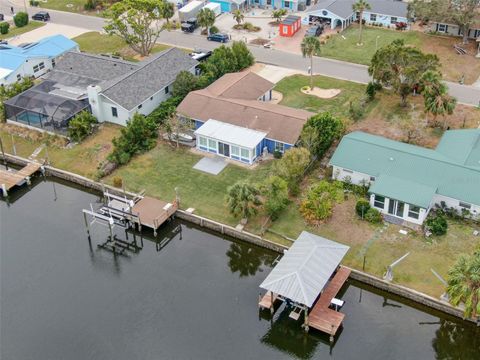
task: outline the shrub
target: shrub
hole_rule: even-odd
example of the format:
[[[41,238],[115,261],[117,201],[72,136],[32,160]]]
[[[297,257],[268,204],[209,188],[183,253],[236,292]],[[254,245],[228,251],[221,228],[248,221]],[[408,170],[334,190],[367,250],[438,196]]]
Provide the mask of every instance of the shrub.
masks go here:
[[[277,219],[280,212],[284,210],[287,205],[289,201],[288,194],[288,185],[286,181],[278,176],[270,176],[265,182],[262,186],[262,192],[265,198],[264,206],[267,213],[273,221]]]
[[[97,123],[97,119],[88,111],[83,111],[78,114],[72,119],[70,121],[68,125],[68,135],[72,140],[76,142],[80,142],[93,132],[94,124]]]
[[[23,12],[18,12],[13,18],[15,26],[19,28],[27,25],[29,21],[29,18],[27,13]]]
[[[300,206],[300,210],[305,219],[309,222],[314,222],[324,220],[331,216],[334,204],[343,200],[343,187],[341,183],[337,181],[330,182],[325,180],[322,180],[310,188],[307,193]]]
[[[215,26],[213,26],[209,28],[210,34],[214,34],[219,33],[219,29]]]
[[[371,223],[379,223],[383,220],[380,211],[374,208],[370,208],[365,214],[365,220]]]
[[[84,5],[84,9],[88,11],[90,10],[94,10],[98,4],[97,0],[87,0],[87,1]]]
[[[274,163],[274,170],[276,174],[287,181],[289,189],[291,193],[296,193],[298,190],[298,185],[302,178],[304,174],[306,169],[310,162],[310,152],[305,148],[291,148],[284,153],[281,159]]]
[[[321,158],[330,147],[336,139],[340,138],[344,131],[344,125],[342,121],[328,112],[324,112],[313,116],[307,120],[303,128],[301,138],[302,144],[308,148],[313,155]]]
[[[365,105],[362,101],[354,100],[349,102],[349,115],[351,119],[355,122],[359,120],[364,117],[365,111]]]
[[[376,87],[375,82],[370,81],[367,85],[366,90],[367,99],[370,101],[372,101],[376,98],[375,97],[377,91]]]
[[[198,78],[189,71],[181,71],[177,75],[172,88],[172,94],[174,97],[178,97],[183,99],[189,92],[195,90],[197,87],[197,82]]]
[[[123,184],[123,181],[121,177],[117,176],[116,176],[114,177],[113,178],[113,186],[117,188],[121,188]]]
[[[403,22],[399,22],[395,24],[396,29],[399,30],[405,30],[407,27],[408,26],[407,23]]]
[[[370,210],[371,207],[369,201],[365,199],[359,199],[361,200],[357,201],[355,208],[355,210],[358,216],[360,216],[362,219],[365,218],[366,213]]]
[[[282,156],[283,155],[282,152],[281,152],[277,150],[276,149],[273,153],[274,158],[276,159],[280,159]]]
[[[4,34],[3,35],[8,33],[10,25],[8,22],[1,22],[0,25],[0,34]]]
[[[39,5],[39,1],[35,0],[30,0],[29,2],[32,7],[38,7]]]
[[[154,111],[147,116],[148,120],[157,126],[162,126],[165,121],[168,117],[176,113],[176,108],[183,99],[183,97],[177,96],[172,96],[166,100],[161,103]]]
[[[425,224],[426,230],[430,231],[433,235],[440,236],[446,234],[448,226],[448,224],[444,216],[439,214],[437,214],[437,215],[429,217],[425,222]]]

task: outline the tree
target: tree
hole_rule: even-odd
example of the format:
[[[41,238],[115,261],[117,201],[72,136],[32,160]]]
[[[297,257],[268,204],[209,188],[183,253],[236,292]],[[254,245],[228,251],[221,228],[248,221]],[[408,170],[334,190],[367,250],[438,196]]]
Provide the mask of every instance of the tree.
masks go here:
[[[319,158],[323,156],[333,143],[333,142],[341,137],[345,129],[343,122],[338,118],[328,112],[324,112],[313,116],[307,120],[302,130],[301,139],[301,143],[307,147],[312,155],[319,157]]]
[[[237,71],[239,71],[249,67],[254,64],[255,60],[249,49],[247,47],[245,43],[241,41],[234,41],[232,45],[232,52],[234,56],[237,68]]]
[[[172,96],[183,98],[191,91],[197,89],[197,84],[198,78],[189,71],[180,71],[177,76],[173,84]]]
[[[239,9],[237,9],[232,12],[232,14],[234,19],[237,23],[239,26],[244,20],[244,16],[243,12]]]
[[[165,1],[162,6],[161,9],[161,17],[167,21],[167,24],[169,24],[169,20],[174,16],[175,12],[175,7],[174,3],[167,1]]]
[[[22,27],[26,26],[28,24],[29,20],[28,14],[25,12],[18,12],[13,18],[15,26],[19,28]]]
[[[462,255],[448,273],[448,277],[447,294],[449,295],[451,303],[455,306],[457,306],[461,303],[465,304],[464,316],[474,318],[480,313],[480,250],[478,250],[471,255]]]
[[[94,126],[97,122],[97,119],[88,111],[84,110],[78,114],[72,119],[70,121],[68,125],[68,135],[73,141],[80,142],[93,132]]]
[[[273,19],[275,19],[277,23],[279,23],[281,22],[283,17],[287,14],[287,10],[285,9],[277,9],[272,11],[272,15],[271,15]]]
[[[290,192],[294,193],[298,191],[298,184],[302,178],[306,169],[309,164],[311,160],[310,156],[310,152],[305,148],[302,147],[298,148],[293,148],[286,150],[282,158],[277,161],[274,165],[274,169],[277,175],[284,179],[287,182]]]
[[[303,38],[301,45],[301,49],[303,57],[309,57],[310,59],[310,89],[313,89],[313,56],[319,54],[321,49],[320,50],[321,47],[320,42],[317,37],[311,36],[307,36]]]
[[[363,27],[363,14],[365,10],[367,10],[371,9],[371,7],[369,3],[365,0],[358,0],[358,1],[351,5],[354,12],[359,13],[359,40],[357,44],[359,46],[363,45],[362,39]]]
[[[164,4],[164,0],[123,0],[114,4],[104,13],[107,20],[107,24],[104,28],[107,33],[111,35],[117,35],[124,39],[128,46],[138,53],[143,56],[149,55],[159,36],[162,29],[161,25],[162,13]]]
[[[414,88],[418,85],[421,78],[425,72],[429,70],[436,71],[439,67],[439,60],[437,56],[433,54],[425,54],[418,49],[410,46],[405,46],[404,41],[399,39],[394,41],[390,44],[379,49],[374,55],[368,69],[369,75],[373,76],[373,80],[378,82],[382,85],[392,87],[393,91],[401,97],[401,105],[405,107],[407,104],[407,97],[412,93]]]
[[[197,15],[197,22],[199,26],[204,27],[207,33],[208,36],[209,34],[209,28],[213,26],[215,22],[216,17],[214,12],[210,9],[206,8],[202,8]]]
[[[304,217],[308,222],[315,223],[319,221],[324,220],[331,216],[334,204],[343,200],[343,186],[341,182],[337,181],[330,182],[326,180],[322,180],[312,186],[308,191],[300,206],[300,211]]]
[[[444,119],[443,129],[447,129],[447,120],[446,115],[451,115],[455,109],[456,103],[456,99],[448,94],[448,88],[444,82],[442,82],[441,73],[433,71],[428,71],[423,74],[421,81],[423,88],[423,93],[425,109],[425,113],[431,113],[434,117],[434,123],[436,123],[436,119],[438,115],[443,115]]]
[[[155,110],[154,110],[147,116],[148,120],[154,124],[158,127],[162,126],[166,119],[170,116],[176,113],[176,109],[177,107],[183,99],[183,97],[173,96],[162,102]]]
[[[175,141],[177,149],[179,147],[179,143],[181,134],[184,134],[189,132],[192,130],[193,126],[191,119],[186,119],[178,116],[177,114],[173,113],[165,119],[161,127],[167,133],[170,140]]]
[[[248,219],[248,218],[257,214],[257,206],[261,205],[261,201],[259,197],[260,193],[259,189],[255,186],[243,181],[239,181],[227,189],[227,203],[230,213],[237,217],[240,216],[244,219]]]
[[[480,4],[480,0],[456,0],[454,1],[450,1],[450,12],[451,21],[459,27],[461,33],[463,34],[462,39],[463,44],[468,44],[468,33],[472,26],[476,21],[479,8]]]
[[[262,192],[265,198],[264,203],[264,207],[267,213],[272,220],[276,220],[279,214],[287,205],[289,201],[288,194],[288,185],[285,180],[278,176],[272,175],[266,179],[262,187]]]
[[[207,61],[204,62],[200,65],[203,73],[208,75],[210,73],[213,79],[217,79],[225,74],[238,71],[238,65],[235,57],[233,53],[232,48],[222,45],[214,50],[212,54]]]

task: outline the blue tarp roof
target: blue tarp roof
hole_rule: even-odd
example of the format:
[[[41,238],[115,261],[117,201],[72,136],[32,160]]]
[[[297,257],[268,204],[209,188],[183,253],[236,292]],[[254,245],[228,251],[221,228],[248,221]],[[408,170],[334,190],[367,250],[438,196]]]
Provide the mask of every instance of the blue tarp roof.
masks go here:
[[[78,45],[77,43],[62,35],[55,35],[44,38],[37,42],[24,45],[25,46],[0,45],[0,68],[15,70],[24,63],[24,61],[30,58],[39,57],[54,58],[68,51],[75,49]]]

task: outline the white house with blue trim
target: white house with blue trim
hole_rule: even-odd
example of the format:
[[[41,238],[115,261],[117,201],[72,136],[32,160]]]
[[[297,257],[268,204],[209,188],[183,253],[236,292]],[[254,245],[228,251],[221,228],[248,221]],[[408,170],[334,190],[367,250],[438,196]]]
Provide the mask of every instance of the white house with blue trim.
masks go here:
[[[321,0],[307,10],[308,23],[321,23],[328,26],[332,29],[338,29],[342,30],[349,26],[352,22],[357,21],[359,14],[353,11],[353,5],[357,0]],[[407,2],[391,0],[368,0],[371,9],[364,11],[363,16],[363,20],[368,24],[379,24],[384,27],[395,27],[398,22],[409,23],[407,15]]]
[[[205,89],[190,92],[177,108],[179,116],[193,120],[196,129],[197,149],[235,160],[250,164],[256,161],[264,152],[273,153],[277,151],[282,153],[295,145],[299,138],[305,122],[314,114],[310,112],[270,103],[274,84],[258,75],[249,71],[227,74]]]
[[[263,8],[280,9],[285,9],[293,11],[304,11],[307,5],[307,0],[249,0],[250,6]]]
[[[78,44],[62,35],[56,35],[44,38],[37,42],[16,46],[5,44],[0,45],[0,85],[4,85],[14,83],[25,76],[40,77],[53,68],[60,57],[64,54],[70,51],[79,51]]]
[[[212,3],[216,3],[220,4],[222,13],[228,12],[232,12],[237,9],[241,10],[246,9],[247,5],[247,0],[211,0],[208,2]]]

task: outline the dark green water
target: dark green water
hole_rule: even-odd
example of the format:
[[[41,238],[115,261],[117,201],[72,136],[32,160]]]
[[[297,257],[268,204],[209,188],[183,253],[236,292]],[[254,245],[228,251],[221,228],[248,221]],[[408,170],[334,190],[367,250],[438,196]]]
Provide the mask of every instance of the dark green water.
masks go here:
[[[81,209],[99,200],[97,196],[57,182],[37,182],[33,189],[14,192],[10,205],[0,201],[0,302],[0,356],[1,360],[112,359],[330,359],[480,359],[480,331],[476,327],[412,305],[357,283],[349,283],[341,294],[346,303],[342,310],[346,315],[345,325],[332,348],[327,337],[313,332],[306,335],[297,323],[289,319],[286,311],[279,311],[271,321],[260,317],[257,306],[260,282],[266,277],[277,254],[244,243],[231,241],[180,222],[172,223],[162,229],[159,239],[171,238],[159,252],[156,243],[144,238],[144,249],[127,257],[117,257],[95,246],[106,237],[106,229],[96,225],[91,248],[86,236]],[[118,235],[125,236],[119,228]]]

